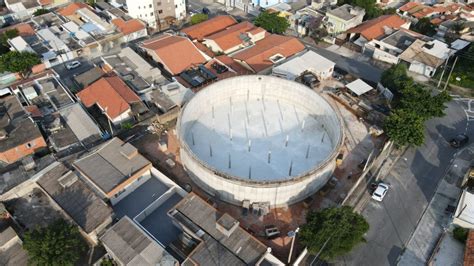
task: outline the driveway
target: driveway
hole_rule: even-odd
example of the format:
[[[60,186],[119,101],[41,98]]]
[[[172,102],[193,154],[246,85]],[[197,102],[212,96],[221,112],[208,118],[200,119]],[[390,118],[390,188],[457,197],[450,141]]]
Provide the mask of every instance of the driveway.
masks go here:
[[[370,225],[369,231],[365,237],[367,242],[356,247],[351,253],[340,260],[337,264],[342,265],[396,265],[398,258],[415,229],[417,224],[432,198],[440,181],[445,175],[458,151],[450,147],[446,141],[458,133],[465,132],[469,134],[471,139],[474,138],[474,122],[468,122],[463,103],[456,101],[451,101],[448,105],[445,117],[433,119],[427,122],[427,127],[425,144],[417,149],[411,148],[404,153],[389,174],[384,178],[384,182],[389,183],[391,187],[383,202],[370,201],[361,214],[366,218]]]
[[[72,89],[76,87],[73,81],[74,76],[89,70],[93,68],[94,67],[89,60],[79,57],[81,58],[76,58],[63,64],[59,64],[53,67],[54,71],[56,71],[60,76],[62,84],[63,84],[71,91]],[[64,66],[69,62],[74,61],[76,60],[82,63],[81,64],[80,66],[74,69],[69,70]]]

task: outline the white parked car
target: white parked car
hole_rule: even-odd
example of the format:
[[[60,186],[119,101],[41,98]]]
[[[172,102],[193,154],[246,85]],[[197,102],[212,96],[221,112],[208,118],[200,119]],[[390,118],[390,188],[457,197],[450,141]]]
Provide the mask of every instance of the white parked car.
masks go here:
[[[377,201],[382,201],[386,194],[389,188],[389,186],[388,185],[383,183],[379,183],[376,188],[372,195],[372,198]]]
[[[78,61],[73,61],[71,62],[66,64],[66,68],[69,70],[79,67],[82,64]]]

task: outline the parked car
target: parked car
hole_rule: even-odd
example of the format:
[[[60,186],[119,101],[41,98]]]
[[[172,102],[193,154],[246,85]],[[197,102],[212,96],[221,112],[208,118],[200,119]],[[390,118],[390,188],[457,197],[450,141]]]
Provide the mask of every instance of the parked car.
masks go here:
[[[379,183],[376,188],[372,195],[372,198],[377,201],[381,202],[385,196],[389,188],[389,186],[388,185],[383,183]]]
[[[82,64],[78,61],[73,61],[71,62],[66,64],[66,68],[69,70],[74,69],[80,66]]]
[[[465,146],[469,141],[469,137],[467,135],[463,134],[459,134],[449,141],[450,145],[455,148],[459,148]]]

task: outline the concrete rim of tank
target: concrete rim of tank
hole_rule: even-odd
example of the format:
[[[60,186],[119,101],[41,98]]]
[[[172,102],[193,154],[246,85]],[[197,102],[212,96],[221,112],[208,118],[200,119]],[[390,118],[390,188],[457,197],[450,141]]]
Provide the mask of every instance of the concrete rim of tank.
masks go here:
[[[292,176],[285,179],[257,181],[258,180],[246,180],[241,177],[227,174],[209,165],[195,154],[189,147],[186,141],[181,137],[180,130],[182,117],[188,103],[183,106],[178,117],[176,129],[181,152],[184,150],[188,156],[198,163],[207,170],[212,172],[216,175],[234,183],[242,184],[247,186],[249,185],[259,187],[265,186],[274,187],[275,185],[296,183],[310,177],[315,173],[322,169],[335,160],[343,143],[344,136],[344,132],[342,124],[342,119],[339,113],[335,109],[333,105],[318,93],[313,91],[315,94],[328,104],[329,108],[334,112],[338,122],[338,127],[340,132],[339,137],[335,142],[335,144],[328,156],[321,162],[310,169],[298,175]],[[262,75],[245,75],[243,76],[239,76],[228,78],[224,80],[237,79],[241,79],[249,76],[263,78],[282,79],[277,77]],[[196,94],[197,95],[203,91],[209,89],[209,87],[214,86],[222,81],[215,82]],[[291,80],[281,79],[287,82],[293,82],[297,86],[306,86]],[[305,88],[309,90],[311,88]]]

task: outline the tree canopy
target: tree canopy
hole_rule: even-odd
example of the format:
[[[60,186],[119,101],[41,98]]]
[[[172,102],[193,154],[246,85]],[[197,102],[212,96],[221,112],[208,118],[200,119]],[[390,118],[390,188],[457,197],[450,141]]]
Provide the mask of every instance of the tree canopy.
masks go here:
[[[254,23],[256,26],[264,28],[267,31],[273,33],[281,34],[285,32],[288,28],[290,25],[286,18],[282,17],[280,17],[278,12],[275,12],[271,13],[267,11],[264,11],[259,14],[255,20]]]
[[[42,8],[41,9],[37,9],[33,14],[33,16],[39,16],[45,14],[50,13],[50,10]]]
[[[419,20],[419,21],[411,26],[411,30],[423,34],[423,35],[432,36],[436,33],[436,26],[431,23],[429,18],[425,17],[420,19]]]
[[[407,70],[406,66],[402,64],[398,64],[391,67],[382,74],[381,81],[382,85],[390,89],[394,94],[394,99],[392,105],[393,111],[386,120],[384,126],[385,131],[389,137],[399,146],[411,145],[420,146],[424,141],[424,122],[434,117],[440,117],[444,115],[445,103],[452,99],[446,91],[436,93],[416,83],[412,78],[407,75]]]
[[[363,216],[354,212],[350,206],[343,206],[338,208],[328,208],[318,212],[309,212],[306,218],[306,223],[301,228],[299,235],[303,244],[307,246],[308,250],[311,254],[318,254],[320,251],[319,257],[325,260],[330,260],[336,257],[344,254],[350,251],[354,246],[363,241],[363,235],[369,230],[369,225]]]
[[[8,30],[7,30],[3,33],[0,36],[0,44],[4,46],[9,46],[8,44],[8,40],[16,37],[20,34],[19,33],[17,29],[10,29]]]
[[[413,111],[401,109],[393,111],[385,121],[384,125],[387,136],[395,143],[399,146],[412,145],[418,146],[424,143],[424,122],[422,118]]]
[[[23,246],[26,251],[27,251],[30,263],[36,265],[73,265],[80,257],[81,252],[83,252],[86,246],[79,232],[77,227],[62,220],[57,220],[47,227],[43,228],[38,228],[25,234]]]
[[[203,14],[199,13],[200,14],[195,14],[192,16],[191,17],[191,24],[194,25],[202,22],[207,20],[208,19],[208,15],[207,14]]]
[[[35,53],[25,52],[11,51],[7,53],[0,56],[0,72],[6,72],[4,71],[13,72],[21,72],[23,73],[29,71],[33,66],[38,64],[41,62],[39,58]]]

